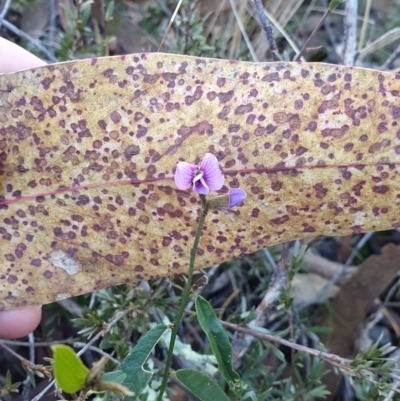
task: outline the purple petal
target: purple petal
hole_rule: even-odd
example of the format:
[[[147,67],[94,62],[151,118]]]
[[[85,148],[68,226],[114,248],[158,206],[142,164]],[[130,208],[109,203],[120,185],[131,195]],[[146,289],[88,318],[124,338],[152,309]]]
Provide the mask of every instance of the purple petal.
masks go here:
[[[235,189],[231,189],[228,193],[229,199],[229,208],[231,208],[237,205],[243,201],[247,198],[247,195],[245,191],[241,189],[237,188],[233,188]]]
[[[178,189],[182,190],[186,190],[192,183],[195,176],[195,173],[198,168],[196,165],[190,164],[186,162],[179,162],[177,165],[174,177],[175,183]]]
[[[224,177],[221,172],[217,158],[211,153],[207,153],[201,163],[200,169],[203,173],[203,177],[205,182],[209,189],[216,191],[222,188],[224,181]]]
[[[202,176],[200,176],[200,178],[194,181],[193,189],[196,193],[205,195],[209,193],[209,189],[207,185]]]

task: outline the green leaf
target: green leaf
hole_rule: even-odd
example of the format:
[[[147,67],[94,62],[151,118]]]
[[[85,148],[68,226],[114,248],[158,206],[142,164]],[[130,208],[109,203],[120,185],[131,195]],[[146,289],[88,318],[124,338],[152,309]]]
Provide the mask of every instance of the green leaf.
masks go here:
[[[176,378],[190,391],[197,397],[202,401],[229,401],[228,397],[218,385],[218,384],[207,375],[191,369],[181,369],[176,372]]]
[[[121,384],[123,383],[127,376],[128,375],[121,370],[117,370],[117,371],[105,373],[101,381],[108,382],[113,382]]]
[[[138,395],[140,395],[151,379],[153,373],[144,370],[143,366],[152,350],[159,340],[164,331],[170,327],[163,324],[159,324],[141,337],[137,344],[122,362],[121,367],[122,372],[126,373],[127,377],[122,384],[130,390],[135,393],[135,397],[124,397],[124,400],[136,400]]]
[[[197,317],[200,325],[207,336],[214,354],[217,360],[218,365],[222,375],[227,382],[229,386],[236,394],[240,394],[241,390],[240,382],[240,378],[236,371],[233,369],[232,360],[232,348],[228,337],[223,327],[219,321],[212,306],[205,299],[200,296],[197,296],[195,302]]]
[[[58,387],[65,392],[70,394],[79,391],[84,385],[87,377],[90,371],[83,363],[72,348],[66,345],[60,345],[62,344],[52,346],[54,357],[54,375]]]
[[[112,18],[113,13],[114,9],[114,1],[110,1],[108,5],[106,10],[105,17],[105,21],[110,21]]]
[[[340,4],[344,2],[346,0],[331,0],[331,2],[330,2],[328,7],[329,11],[332,11],[337,8]]]

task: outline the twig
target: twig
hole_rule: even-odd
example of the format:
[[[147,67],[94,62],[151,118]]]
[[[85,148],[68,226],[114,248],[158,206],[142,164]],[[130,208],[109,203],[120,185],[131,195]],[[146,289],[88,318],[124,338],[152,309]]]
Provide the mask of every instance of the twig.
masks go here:
[[[258,59],[255,52],[250,40],[247,34],[245,27],[244,27],[237,9],[236,7],[235,0],[229,0],[230,2],[231,7],[241,32],[244,39],[254,62],[258,62]]]
[[[52,380],[38,395],[31,400],[32,401],[39,401],[52,387],[55,383],[55,380]]]
[[[166,37],[173,23],[181,5],[183,1],[184,0],[179,0],[179,1],[169,22],[165,32],[162,39],[160,43],[157,51],[160,52]]]
[[[67,343],[73,343],[75,339],[68,339],[66,340],[53,341],[43,342],[36,342],[34,343],[34,347],[49,347],[56,344]],[[28,342],[17,341],[0,339],[0,343],[17,346],[30,347],[30,343]]]
[[[357,371],[355,367],[351,366],[352,360],[350,359],[343,358],[335,354],[330,353],[314,349],[285,339],[274,335],[243,327],[239,325],[220,320],[220,323],[225,327],[235,331],[240,332],[261,340],[265,340],[272,343],[277,343],[300,352],[306,353],[321,359],[327,362],[333,366],[351,373],[362,379],[376,384],[376,381],[370,379],[359,371]],[[382,372],[375,368],[367,366],[366,367],[362,367],[362,369],[373,373],[387,376],[387,377],[396,381],[400,381],[400,376],[390,373]],[[185,310],[185,313],[192,315],[196,315],[196,313],[189,310]],[[392,386],[393,391],[400,393],[400,390]]]
[[[116,365],[119,366],[120,366],[120,362],[116,359],[110,355],[99,348],[94,346],[90,346],[88,350],[92,350],[104,356],[105,356]],[[86,346],[86,343],[76,342],[72,344],[74,345],[73,346],[77,348],[82,348]]]
[[[309,43],[314,37],[327,18],[331,12],[331,9],[328,7],[325,11],[320,20],[306,41],[298,54],[295,56],[293,61],[296,61],[300,59],[300,58],[305,52]]]
[[[28,337],[29,343],[29,360],[32,365],[36,364],[35,363],[35,356],[34,337],[33,333],[29,333]],[[23,387],[22,396],[23,401],[28,401],[30,400],[29,395],[31,388],[31,382],[29,376],[27,376],[23,383]]]
[[[0,25],[2,24],[5,28],[9,30],[15,34],[19,36],[33,45],[45,55],[50,62],[56,62],[58,61],[40,42],[24,32],[6,20],[0,18]]]
[[[27,360],[21,356],[9,347],[3,343],[1,342],[0,341],[0,346],[12,355],[18,359],[22,362],[27,362]]]
[[[385,62],[381,67],[382,70],[387,70],[391,68],[392,67],[392,63],[397,59],[400,53],[400,43],[398,46],[388,58]]]
[[[260,0],[253,0],[258,17],[261,25],[264,31],[271,50],[273,61],[279,61],[278,51],[276,43],[273,32],[273,28],[264,11],[264,8]]]
[[[343,64],[347,66],[353,66],[356,57],[357,47],[357,14],[358,0],[347,0],[345,3],[345,8],[344,35],[345,41],[344,45],[343,60]]]
[[[386,306],[388,306],[388,303],[389,301],[397,291],[400,286],[400,278],[398,277],[396,281],[391,287],[388,292],[383,303]]]
[[[225,300],[220,309],[218,316],[219,319],[222,319],[223,316],[226,310],[226,309],[232,301],[239,293],[240,292],[238,288],[236,288]]]
[[[266,321],[268,308],[278,299],[281,294],[283,288],[287,287],[287,271],[285,267],[286,259],[283,251],[281,259],[278,264],[277,268],[272,271],[272,273],[267,290],[262,300],[255,310],[257,316],[248,324],[252,327],[263,327]],[[240,363],[241,358],[243,357],[254,340],[253,336],[246,335],[242,338],[237,338],[233,340],[233,343],[235,367],[237,368]]]
[[[0,14],[0,28],[1,26],[2,21],[6,16],[7,14],[11,4],[11,0],[6,0],[6,1]]]

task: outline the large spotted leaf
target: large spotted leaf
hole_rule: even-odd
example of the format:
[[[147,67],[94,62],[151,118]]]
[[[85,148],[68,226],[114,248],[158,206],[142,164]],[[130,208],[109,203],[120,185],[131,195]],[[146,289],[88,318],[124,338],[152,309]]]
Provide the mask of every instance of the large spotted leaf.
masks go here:
[[[50,302],[115,284],[186,272],[200,204],[194,193],[176,190],[173,180],[174,169],[179,159],[197,164],[207,152],[215,153],[227,179],[221,193],[240,185],[249,195],[244,205],[227,212],[213,212],[209,215],[196,262],[198,267],[205,267],[276,243],[312,235],[337,235],[398,227],[400,195],[399,165],[400,155],[400,75],[321,64],[279,63],[262,64],[195,58],[157,53],[69,62],[0,76],[0,309]]]

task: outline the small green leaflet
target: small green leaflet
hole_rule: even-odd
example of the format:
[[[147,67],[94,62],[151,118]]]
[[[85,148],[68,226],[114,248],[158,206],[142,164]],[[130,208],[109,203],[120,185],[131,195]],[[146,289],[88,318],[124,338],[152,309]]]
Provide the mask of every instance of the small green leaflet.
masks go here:
[[[159,340],[164,331],[170,327],[163,324],[159,324],[141,337],[137,344],[124,360],[121,364],[121,371],[126,374],[126,377],[122,384],[134,393],[135,397],[128,396],[124,397],[124,401],[135,401],[147,385],[151,379],[153,374],[143,369],[143,366],[152,350]]]
[[[66,345],[59,344],[51,347],[53,351],[54,359],[54,375],[58,387],[63,391],[70,394],[79,391],[84,385],[87,377],[90,371],[83,363],[79,357],[72,348]]]
[[[228,397],[218,385],[215,381],[210,378],[209,376],[197,371],[189,369],[181,369],[176,372],[176,378],[189,390],[197,397],[202,401],[229,401]]]
[[[200,296],[196,296],[195,304],[197,316],[200,325],[207,336],[214,354],[217,360],[218,365],[222,375],[231,389],[235,394],[240,395],[241,391],[240,377],[233,368],[232,361],[232,348],[228,337],[223,327],[219,321],[212,306],[205,299]]]

